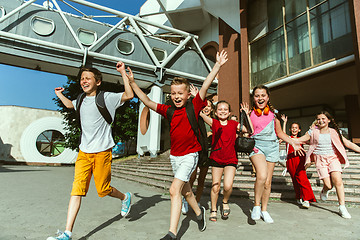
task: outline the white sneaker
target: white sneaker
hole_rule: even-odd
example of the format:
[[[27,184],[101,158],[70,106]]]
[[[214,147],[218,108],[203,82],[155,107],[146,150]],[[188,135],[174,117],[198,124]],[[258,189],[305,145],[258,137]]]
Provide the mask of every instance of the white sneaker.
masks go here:
[[[188,212],[188,203],[184,197],[182,199],[182,207],[181,211],[182,209],[182,214],[186,215]]]
[[[296,199],[296,201],[298,205],[302,205],[303,201],[302,199]]]
[[[320,196],[321,200],[325,201],[328,199],[329,191],[331,190],[328,190],[324,192],[323,193],[323,189],[320,194]]]
[[[261,211],[261,218],[267,223],[272,223],[274,222],[270,215],[267,211]]]
[[[261,211],[260,206],[254,206],[251,212],[251,218],[254,220],[258,220],[260,219],[260,215]]]
[[[345,206],[346,205],[340,205],[339,208],[339,212],[340,216],[344,218],[349,219],[351,218],[351,216],[347,210]]]
[[[302,203],[302,207],[308,209],[310,208],[310,202],[308,201],[303,201]]]

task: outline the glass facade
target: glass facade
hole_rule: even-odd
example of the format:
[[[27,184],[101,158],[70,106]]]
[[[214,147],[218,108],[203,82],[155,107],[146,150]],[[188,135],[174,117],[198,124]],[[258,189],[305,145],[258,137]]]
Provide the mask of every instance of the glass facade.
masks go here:
[[[340,58],[352,54],[353,50],[348,1],[344,0],[267,0],[268,30],[266,34],[250,43],[251,87],[261,84],[265,84],[317,65],[333,59]]]

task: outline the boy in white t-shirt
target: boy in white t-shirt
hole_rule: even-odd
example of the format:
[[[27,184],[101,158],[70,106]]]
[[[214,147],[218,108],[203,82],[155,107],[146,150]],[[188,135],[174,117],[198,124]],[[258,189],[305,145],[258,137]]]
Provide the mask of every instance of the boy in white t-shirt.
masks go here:
[[[91,178],[93,173],[96,188],[99,196],[103,197],[108,195],[122,200],[121,216],[125,216],[129,213],[131,205],[131,194],[128,192],[124,194],[110,185],[111,177],[112,148],[115,144],[112,137],[110,124],[105,119],[98,109],[95,100],[99,87],[102,81],[102,75],[100,71],[94,68],[83,68],[79,71],[81,75],[80,84],[85,94],[80,106],[77,102],[79,99],[72,101],[63,95],[64,88],[59,87],[55,89],[55,93],[66,107],[79,111],[81,130],[81,143],[79,147],[79,153],[75,165],[75,172],[74,181],[68,208],[68,212],[65,232],[61,232],[58,237],[50,237],[46,240],[67,240],[71,239],[73,226],[78,212],[80,208],[82,197],[86,196]],[[106,92],[104,94],[105,105],[112,119],[114,119],[116,109],[122,105],[126,101],[132,99],[134,95],[127,76],[124,63],[118,62],[116,66],[117,71],[121,73],[123,79],[125,91],[120,93]],[[78,105],[80,109],[75,109]]]

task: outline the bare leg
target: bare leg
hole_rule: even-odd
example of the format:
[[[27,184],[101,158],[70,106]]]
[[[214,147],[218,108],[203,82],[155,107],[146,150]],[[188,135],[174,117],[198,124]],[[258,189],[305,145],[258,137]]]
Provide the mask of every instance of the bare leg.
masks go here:
[[[170,214],[170,226],[169,231],[175,234],[176,236],[177,232],[178,222],[179,222],[181,210],[181,193],[185,182],[179,179],[175,178],[174,179],[170,188],[171,207]]]
[[[197,216],[201,214],[201,211],[198,205],[194,195],[191,189],[190,184],[189,182],[188,182],[184,184],[182,191],[182,195],[183,195],[190,206],[194,211],[196,215]]]
[[[68,208],[67,221],[65,230],[72,232],[73,227],[81,204],[82,196],[74,195],[70,197]]]
[[[335,171],[337,172],[332,172],[330,173],[331,179],[336,189],[336,191],[338,199],[340,205],[344,205],[345,203],[345,198],[344,187],[342,179],[341,172],[339,172]]]
[[[260,154],[255,154],[257,155],[253,155],[250,159],[252,163],[256,170],[256,178],[254,186],[254,206],[260,206],[260,202],[264,191],[265,184],[267,177],[267,165],[266,160],[264,155]]]
[[[266,181],[264,186],[264,190],[262,198],[261,209],[263,211],[267,211],[267,207],[271,191],[271,186],[273,173],[275,165],[275,162],[267,162],[267,176]]]
[[[125,194],[124,194],[116,189],[117,188],[112,187],[112,192],[107,196],[109,196],[120,199],[120,200],[124,200],[125,198]]]
[[[212,180],[211,199],[211,211],[216,211],[217,209],[217,205],[218,195],[220,191],[221,178],[224,170],[223,168],[216,167],[212,167]]]
[[[200,171],[198,178],[198,183],[196,191],[196,198],[197,202],[201,202],[200,201],[204,188],[205,181],[208,170],[208,167],[199,167]]]
[[[224,177],[223,181],[224,189],[223,196],[224,194],[223,201],[223,202],[227,203],[231,195],[233,188],[233,183],[236,171],[236,168],[232,166],[226,166],[224,169]]]

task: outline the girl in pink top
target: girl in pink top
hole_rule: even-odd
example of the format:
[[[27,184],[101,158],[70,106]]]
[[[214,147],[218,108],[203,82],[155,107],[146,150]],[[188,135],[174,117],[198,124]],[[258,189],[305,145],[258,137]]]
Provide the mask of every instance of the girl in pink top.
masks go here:
[[[224,220],[228,219],[230,212],[228,201],[232,192],[233,184],[238,161],[235,149],[236,132],[240,129],[240,124],[233,120],[228,120],[231,112],[230,105],[225,101],[220,101],[216,104],[215,113],[216,119],[211,118],[202,113],[200,115],[209,126],[211,126],[212,132],[212,151],[210,155],[210,166],[212,166],[212,178],[211,201],[211,214],[209,219],[214,222],[217,221],[217,205],[218,195],[220,191],[220,187],[222,175],[224,175],[223,186],[223,198],[221,215]],[[243,131],[247,131],[245,127]]]
[[[275,163],[280,160],[279,151],[279,144],[277,138],[280,138],[293,146],[296,152],[303,150],[299,143],[283,132],[277,114],[277,110],[274,109],[270,103],[270,93],[268,88],[262,84],[253,89],[252,95],[253,105],[253,109],[251,112],[247,104],[241,104],[241,108],[249,115],[254,129],[254,132],[252,136],[255,140],[255,145],[253,151],[250,155],[250,159],[256,170],[256,179],[254,189],[254,206],[250,216],[254,220],[258,220],[261,218],[267,223],[272,223],[274,222],[267,210],[267,206],[270,196],[272,179]]]
[[[351,218],[351,216],[348,212],[345,206],[345,198],[344,187],[341,175],[342,171],[341,164],[344,164],[344,168],[348,167],[349,163],[346,154],[345,147],[360,153],[360,147],[348,140],[340,134],[339,129],[332,116],[327,111],[323,111],[316,115],[316,124],[317,128],[310,129],[306,134],[298,139],[301,141],[306,142],[310,140],[310,146],[306,155],[305,168],[310,166],[311,162],[315,162],[316,168],[319,178],[323,181],[324,185],[319,197],[325,201],[328,197],[329,189],[330,191],[334,185],[335,187],[339,203],[339,214],[344,218]]]

